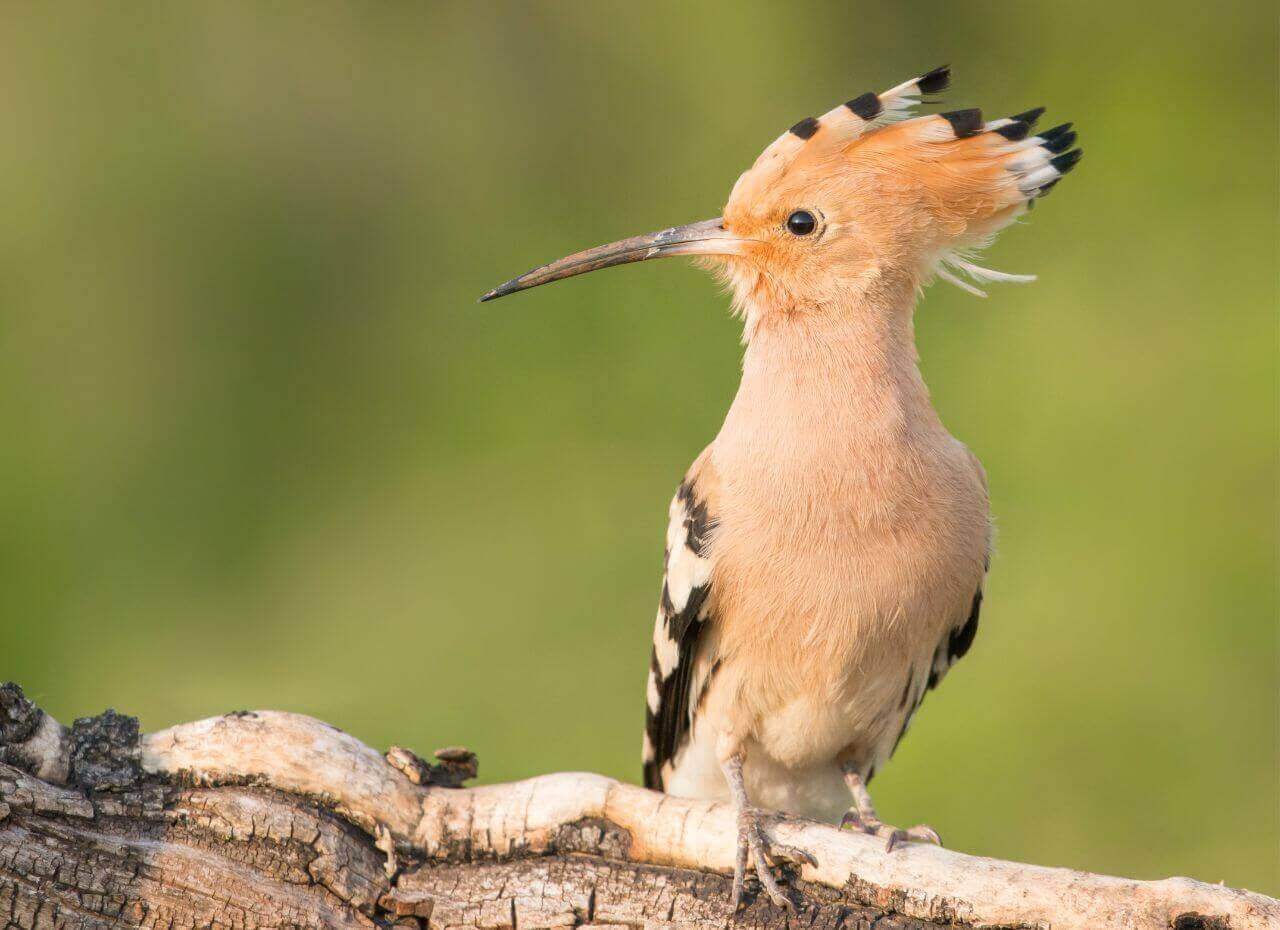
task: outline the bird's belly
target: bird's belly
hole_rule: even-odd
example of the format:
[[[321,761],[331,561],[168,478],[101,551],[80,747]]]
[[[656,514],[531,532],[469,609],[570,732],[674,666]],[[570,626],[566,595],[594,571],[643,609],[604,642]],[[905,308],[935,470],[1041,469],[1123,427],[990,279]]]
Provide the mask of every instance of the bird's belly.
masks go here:
[[[749,755],[763,756],[783,768],[798,772],[846,760],[862,772],[883,766],[924,689],[935,641],[930,639],[927,646],[911,648],[895,641],[887,643],[864,643],[865,651],[859,651],[860,661],[835,665],[827,679],[816,679],[801,669],[790,670],[798,677],[814,683],[815,687],[791,689],[756,708]],[[765,696],[765,688],[756,692]]]
[[[827,783],[833,761],[845,757],[863,770],[883,765],[926,686],[933,656],[942,638],[965,620],[983,575],[986,550],[985,514],[966,531],[938,533],[935,526],[916,532],[852,537],[846,545],[829,537],[806,552],[793,545],[772,553],[754,552],[753,583],[731,587],[722,606],[723,689],[708,695],[708,715],[749,738],[756,754],[785,769],[810,772]],[[781,584],[761,583],[774,565]]]
[[[800,764],[783,763],[761,743],[748,742],[743,771],[745,786],[752,803],[759,807],[830,822],[837,821],[849,806],[849,795],[840,765],[833,753],[825,758],[814,758]],[[709,713],[700,715],[692,730],[689,742],[676,759],[664,786],[665,792],[678,797],[730,800],[730,794],[717,751],[717,742],[728,721],[709,707]]]
[[[716,751],[717,739],[723,734],[742,733],[745,752],[744,777],[749,796],[757,806],[827,821],[837,820],[850,804],[841,764],[847,760],[865,775],[884,766],[924,688],[934,641],[922,650],[903,649],[891,636],[879,642],[872,624],[859,652],[862,661],[855,663],[849,655],[829,665],[821,654],[804,659],[788,649],[764,663],[724,661],[710,685],[687,751],[681,754],[666,790],[679,796],[728,798]]]
[[[884,762],[899,734],[907,713],[894,699],[883,699],[878,688],[850,688],[843,699],[828,701],[812,696],[800,696],[767,709],[757,707],[753,734],[744,740],[744,778],[749,797],[757,806],[827,821],[837,819],[849,807],[849,796],[841,763],[848,758],[862,771]],[[713,682],[685,749],[680,753],[664,788],[673,796],[729,799],[717,751],[720,737],[737,729],[754,698],[740,690],[731,666],[723,666]]]
[[[873,758],[879,746],[896,738],[902,715],[894,713],[896,706],[894,697],[887,693],[893,687],[881,688],[851,680],[844,693],[829,700],[825,696],[813,695],[798,696],[773,708],[758,718],[753,741],[763,753],[780,764],[794,768],[801,768],[845,754],[854,759]],[[905,663],[898,674],[890,676],[887,670],[879,670],[884,676],[902,680],[908,672]]]
[[[748,753],[744,766],[744,783],[749,796],[754,804],[762,808],[810,818],[830,823],[838,821],[851,805],[851,797],[839,765],[833,761],[817,762],[799,769],[782,765],[770,757]]]

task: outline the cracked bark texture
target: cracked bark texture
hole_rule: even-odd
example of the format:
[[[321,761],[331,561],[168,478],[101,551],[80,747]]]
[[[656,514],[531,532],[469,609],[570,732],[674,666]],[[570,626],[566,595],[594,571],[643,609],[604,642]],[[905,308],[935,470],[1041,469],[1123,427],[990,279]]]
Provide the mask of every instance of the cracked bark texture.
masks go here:
[[[261,786],[181,787],[156,784],[92,796],[39,781],[14,768],[0,765],[0,794],[9,811],[0,825],[0,921],[12,928],[226,927],[369,928],[377,926],[486,928],[500,930],[595,926],[724,926],[729,878],[695,871],[636,865],[568,850],[597,847],[604,831],[590,824],[564,830],[563,853],[498,861],[410,863],[391,879],[384,869],[386,858],[371,837],[315,801]],[[807,926],[920,930],[950,925],[892,916],[831,896],[804,921]],[[761,897],[737,919],[745,926],[781,926],[785,917]]]
[[[474,789],[458,787],[475,773],[475,758],[459,748],[439,752],[436,765],[396,747],[385,757],[332,727],[301,716],[266,712],[233,714],[144,736],[133,719],[110,712],[63,728],[10,685],[0,686],[0,928],[379,927],[532,930],[539,928],[793,927],[912,930],[948,927],[1157,928],[1214,930],[1280,926],[1280,901],[1185,879],[1140,882],[982,859],[930,848],[886,858],[875,841],[804,821],[783,822],[774,831],[779,840],[811,850],[821,865],[787,875],[800,910],[790,915],[756,894],[737,916],[727,912],[734,823],[724,806],[673,799],[591,775],[566,774]]]

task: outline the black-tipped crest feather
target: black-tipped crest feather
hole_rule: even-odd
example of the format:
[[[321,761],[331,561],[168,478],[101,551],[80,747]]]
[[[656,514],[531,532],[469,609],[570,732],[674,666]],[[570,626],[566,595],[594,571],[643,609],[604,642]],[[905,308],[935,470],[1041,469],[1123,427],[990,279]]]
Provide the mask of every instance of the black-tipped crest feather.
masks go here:
[[[878,96],[874,93],[868,92],[848,101],[845,105],[849,110],[862,119],[868,121],[873,119],[881,113],[882,105]]]
[[[939,115],[950,123],[957,138],[966,138],[975,134],[982,129],[983,123],[981,110],[974,108],[941,113]]]
[[[921,76],[916,82],[922,94],[935,94],[940,93],[949,87],[951,78],[950,65],[945,65],[934,69]]]
[[[1012,116],[1013,120],[1026,123],[1033,127],[1046,110],[1046,107],[1040,106]]]
[[[993,131],[1010,141],[1020,141],[1026,138],[1030,131],[1031,127],[1030,123],[1019,121],[1016,121],[997,128]]]
[[[789,131],[798,137],[803,140],[807,140],[817,133],[820,126],[819,121],[813,117],[807,117],[791,127]]]

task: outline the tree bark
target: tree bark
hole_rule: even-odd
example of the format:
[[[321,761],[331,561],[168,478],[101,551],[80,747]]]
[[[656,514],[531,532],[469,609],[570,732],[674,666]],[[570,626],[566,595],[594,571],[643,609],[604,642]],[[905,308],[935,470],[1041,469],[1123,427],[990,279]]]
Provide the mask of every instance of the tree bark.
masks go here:
[[[776,908],[764,894],[750,894],[742,912],[730,915],[728,899],[736,833],[732,811],[724,804],[676,799],[591,774],[567,773],[470,789],[460,785],[475,774],[475,758],[464,750],[441,750],[434,765],[399,747],[383,756],[343,732],[308,717],[278,712],[239,712],[142,736],[135,719],[108,712],[65,728],[26,700],[18,687],[0,685],[0,916],[6,928],[227,927],[536,929],[540,928],[789,926],[930,930],[946,927],[1214,930],[1280,927],[1280,902],[1260,895],[1182,878],[1143,882],[968,856],[926,845],[884,853],[882,841],[792,817],[775,822],[772,837],[813,854],[817,866],[785,867],[796,913]]]

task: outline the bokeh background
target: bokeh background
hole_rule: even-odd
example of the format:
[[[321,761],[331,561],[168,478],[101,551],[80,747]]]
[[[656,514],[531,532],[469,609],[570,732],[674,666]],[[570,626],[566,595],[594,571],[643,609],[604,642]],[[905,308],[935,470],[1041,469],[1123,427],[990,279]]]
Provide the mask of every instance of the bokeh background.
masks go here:
[[[469,744],[489,781],[580,768],[634,780],[667,502],[685,467],[715,433],[738,381],[739,329],[707,276],[676,261],[606,272],[478,308],[477,294],[527,267],[587,245],[712,215],[759,149],[797,119],[947,61],[956,69],[951,105],[982,105],[994,116],[1047,103],[1049,121],[1076,119],[1088,154],[1080,169],[991,252],[993,266],[1042,278],[979,300],[940,284],[917,312],[923,367],[945,420],[985,461],[1000,533],[979,637],[874,786],[888,820],[931,823],[961,851],[1147,877],[1183,874],[1280,893],[1277,616],[1277,19],[1269,3],[938,3],[152,4],[6,7],[0,50],[0,670],[64,721],[114,706],[154,728],[248,706],[318,714],[376,746]]]

